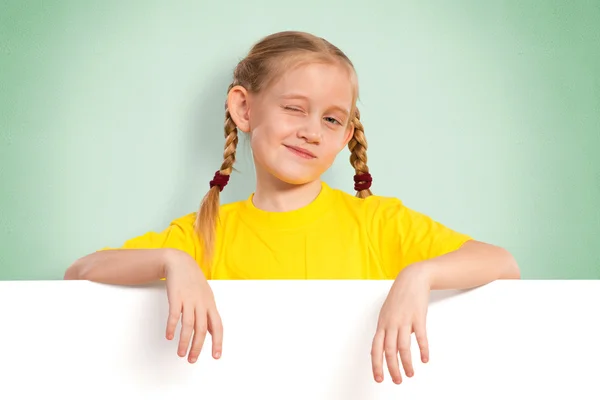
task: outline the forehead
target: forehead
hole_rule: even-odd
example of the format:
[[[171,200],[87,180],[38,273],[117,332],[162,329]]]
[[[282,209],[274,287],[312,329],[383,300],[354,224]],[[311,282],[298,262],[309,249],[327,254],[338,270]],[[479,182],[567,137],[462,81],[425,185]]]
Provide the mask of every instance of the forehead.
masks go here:
[[[268,91],[271,98],[283,98],[292,96],[302,97],[309,101],[330,105],[329,103],[341,106],[349,109],[353,101],[355,90],[355,85],[352,74],[349,68],[339,64],[323,63],[310,63],[303,64],[285,71],[279,79],[274,82],[267,91]]]

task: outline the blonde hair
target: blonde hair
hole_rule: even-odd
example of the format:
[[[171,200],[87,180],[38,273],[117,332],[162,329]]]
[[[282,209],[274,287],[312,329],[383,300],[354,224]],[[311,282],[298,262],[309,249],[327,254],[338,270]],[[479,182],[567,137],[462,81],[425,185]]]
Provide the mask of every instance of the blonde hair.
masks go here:
[[[285,31],[272,34],[263,38],[253,46],[247,56],[238,63],[233,74],[233,81],[229,86],[227,93],[235,86],[242,86],[250,93],[258,93],[266,88],[284,72],[292,67],[311,62],[340,63],[348,67],[351,72],[355,73],[353,64],[341,50],[324,39],[304,32],[292,31]],[[214,250],[216,227],[220,205],[220,192],[228,180],[233,168],[238,140],[238,129],[231,116],[226,103],[224,129],[225,142],[222,165],[211,182],[211,187],[203,199],[196,217],[194,227],[203,245],[203,261],[207,266],[211,265]],[[353,117],[349,122],[353,127],[353,135],[347,146],[351,152],[350,161],[355,170],[355,182],[356,196],[362,199],[372,195],[370,189],[370,178],[366,155],[367,143],[356,102],[358,95],[358,86],[355,81],[355,89],[351,113]]]

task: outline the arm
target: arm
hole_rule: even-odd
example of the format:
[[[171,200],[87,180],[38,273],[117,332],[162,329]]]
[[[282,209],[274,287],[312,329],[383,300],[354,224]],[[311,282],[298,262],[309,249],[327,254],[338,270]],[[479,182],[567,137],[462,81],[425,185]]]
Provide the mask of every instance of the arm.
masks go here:
[[[379,216],[373,220],[380,221],[376,232],[379,236],[379,240],[385,245],[384,252],[387,256],[388,273],[391,279],[396,279],[401,276],[412,275],[417,270],[420,281],[424,278],[431,283],[431,289],[464,289],[482,285],[497,279],[520,279],[519,267],[510,253],[503,248],[475,240],[470,236],[452,229],[424,214],[407,207],[398,199],[389,199],[380,203]]]
[[[411,348],[411,333],[414,332],[420,350],[422,362],[429,362],[429,348],[426,330],[426,317],[430,290],[464,289],[482,285],[498,279],[519,279],[520,275],[518,266],[511,254],[499,247],[473,240],[468,240],[455,250],[424,260],[420,260],[409,265],[400,272],[394,282],[380,312],[377,329],[372,346],[372,360],[374,376],[377,382],[383,381],[383,354],[385,354],[388,368],[395,383],[402,383],[402,378],[397,353],[399,352],[403,368],[407,376],[413,376],[414,372],[412,364]]]
[[[212,335],[212,354],[216,360],[221,354],[223,335],[222,322],[216,306],[211,288],[194,258],[185,251],[173,248],[145,248],[102,250],[78,259],[67,270],[63,279],[70,280],[80,279],[110,284],[127,285],[143,284],[167,278],[167,296],[169,303],[169,315],[167,323],[166,337],[169,341],[174,339],[175,331],[181,320],[181,335],[179,340],[178,355],[183,358],[189,351],[188,360],[192,364],[198,359],[207,331]],[[129,246],[141,242],[141,240],[127,242]]]
[[[372,348],[373,373],[377,382],[381,382],[383,378],[383,354],[394,382],[398,383],[403,382],[397,356],[398,351],[407,376],[414,376],[411,357],[411,333],[414,332],[420,350],[422,362],[429,362],[429,348],[426,330],[426,319],[431,290],[464,289],[481,286],[498,279],[520,279],[520,274],[518,265],[510,253],[502,248],[475,240],[469,236],[453,230],[425,215],[403,206],[400,201],[389,201],[382,208],[379,236],[387,251],[389,264],[398,267],[388,268],[388,273],[395,279],[388,295],[381,309]],[[400,260],[393,264],[394,257]]]
[[[165,278],[166,274],[166,266],[179,250],[166,248],[158,249],[123,249],[99,251],[88,255],[77,260],[67,269],[64,276],[64,280],[88,280],[101,283],[125,285],[145,284]]]
[[[189,214],[171,222],[168,227],[161,232],[148,232],[142,235],[129,239],[119,248],[106,248],[76,260],[67,270],[64,276],[64,280],[87,280],[110,284],[128,285],[145,284],[166,278],[167,265],[195,262],[196,251],[199,246],[193,230],[194,214]]]
[[[499,279],[520,279],[520,271],[517,263],[511,254],[503,248],[470,239],[458,249],[431,259],[422,261],[407,267],[400,275],[405,272],[416,271],[425,276],[432,290],[457,289],[466,289],[486,284]]]

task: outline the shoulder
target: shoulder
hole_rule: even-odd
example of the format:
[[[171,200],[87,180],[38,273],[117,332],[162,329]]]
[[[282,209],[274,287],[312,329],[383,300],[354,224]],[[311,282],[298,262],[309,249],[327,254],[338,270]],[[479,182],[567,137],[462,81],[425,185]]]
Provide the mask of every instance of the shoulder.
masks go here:
[[[190,213],[180,216],[172,220],[169,224],[171,226],[175,226],[180,227],[183,229],[188,229],[193,226],[196,219],[197,213],[198,212],[190,212]]]
[[[198,216],[198,211],[194,211],[177,217],[171,220],[167,229],[167,231],[176,232],[184,236],[197,238],[196,223]],[[229,203],[221,204],[219,208],[218,222],[218,226],[224,225],[229,226],[233,221],[237,221],[240,212],[241,212],[243,201],[237,201]]]
[[[335,195],[336,203],[352,210],[366,217],[390,217],[395,214],[396,214],[405,206],[400,198],[377,195],[372,195],[364,199],[359,198],[353,195],[338,189],[332,189]]]
[[[367,231],[372,238],[377,239],[384,235],[392,234],[397,231],[401,224],[406,211],[403,201],[398,198],[379,195],[374,194],[364,199],[356,197],[356,195],[348,193],[338,189],[333,189],[335,200],[335,213],[344,214],[344,218],[351,218],[360,226]]]

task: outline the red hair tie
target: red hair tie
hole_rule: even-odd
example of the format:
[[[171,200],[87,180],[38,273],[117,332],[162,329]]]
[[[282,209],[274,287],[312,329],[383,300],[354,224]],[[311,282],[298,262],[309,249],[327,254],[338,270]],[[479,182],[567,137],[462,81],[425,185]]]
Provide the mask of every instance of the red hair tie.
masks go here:
[[[227,184],[229,180],[230,176],[228,175],[221,174],[220,171],[216,171],[213,180],[210,181],[210,188],[215,187],[213,186],[218,186],[220,191],[224,190],[223,189]]]
[[[354,189],[357,191],[366,190],[370,188],[371,186],[372,178],[370,174],[369,173],[365,173],[363,174],[356,174],[354,177],[354,183],[355,181]]]

